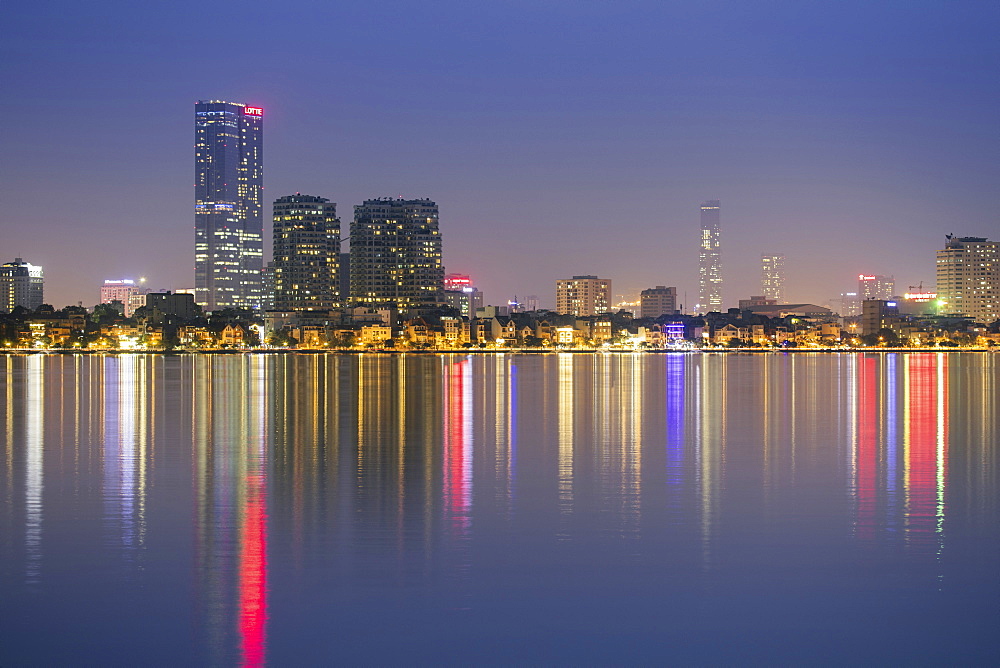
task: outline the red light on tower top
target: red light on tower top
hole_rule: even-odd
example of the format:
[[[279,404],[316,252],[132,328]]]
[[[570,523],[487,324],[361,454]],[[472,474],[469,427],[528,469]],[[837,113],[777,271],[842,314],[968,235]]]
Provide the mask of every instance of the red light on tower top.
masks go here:
[[[263,110],[262,108],[246,106],[244,109],[244,114],[251,116],[263,116]]]

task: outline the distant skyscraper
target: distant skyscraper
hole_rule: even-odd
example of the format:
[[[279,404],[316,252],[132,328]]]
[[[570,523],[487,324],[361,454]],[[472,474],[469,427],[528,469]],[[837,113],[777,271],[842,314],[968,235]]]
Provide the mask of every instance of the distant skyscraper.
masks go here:
[[[722,276],[720,234],[720,200],[707,200],[701,207],[701,235],[699,261],[699,302],[697,310],[701,312],[718,311],[722,309]]]
[[[44,297],[43,287],[44,283],[43,268],[23,261],[21,257],[0,266],[0,312],[9,312],[19,306],[33,311],[42,305]]]
[[[579,316],[595,315],[609,312],[611,308],[611,281],[607,279],[602,279],[592,275],[581,275],[568,279],[558,280],[556,294],[556,313],[569,314]]]
[[[891,276],[859,274],[858,278],[859,282],[858,293],[858,300],[862,302],[866,300],[890,300],[894,295],[895,289],[894,278]]]
[[[784,303],[784,285],[785,281],[784,268],[785,256],[782,254],[762,254],[761,259],[761,287],[764,296],[770,299],[774,299],[779,303]]]
[[[196,104],[195,173],[195,286],[197,303],[209,311],[228,307],[259,308],[261,304],[263,249],[262,186],[262,109],[224,101],[200,101]]]
[[[943,302],[940,309],[940,314],[968,316],[980,323],[989,324],[1000,319],[1000,242],[992,241],[978,237],[966,237],[956,238],[948,235],[945,249],[937,252],[937,298]]]
[[[862,303],[857,292],[845,292],[840,294],[838,298],[832,301],[839,302],[840,306],[838,313],[842,316],[848,317],[861,315]]]
[[[280,198],[273,203],[273,257],[274,309],[278,311],[328,311],[339,303],[340,222],[336,215],[336,204],[322,197],[297,194]]]
[[[677,309],[677,292],[676,287],[655,286],[657,287],[643,290],[640,295],[640,318],[655,318],[663,315],[674,314]]]
[[[428,199],[407,200],[386,198],[367,200],[361,205],[356,205],[350,236],[350,299],[352,303],[374,306],[393,305],[401,309],[444,304],[442,253],[437,204]]]

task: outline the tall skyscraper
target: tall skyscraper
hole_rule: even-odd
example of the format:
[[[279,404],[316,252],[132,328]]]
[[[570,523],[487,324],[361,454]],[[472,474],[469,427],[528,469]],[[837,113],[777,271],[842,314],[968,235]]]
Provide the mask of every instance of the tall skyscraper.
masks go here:
[[[938,299],[942,302],[939,312],[944,315],[955,315],[971,317],[980,323],[990,324],[1000,319],[1000,242],[992,241],[978,237],[964,237],[958,238],[948,235],[945,249],[937,252],[936,274]]]
[[[708,200],[701,205],[701,236],[699,260],[699,303],[696,310],[700,312],[719,311],[722,306],[722,272],[720,238],[720,200]]]
[[[195,286],[197,303],[209,311],[228,307],[260,308],[262,292],[263,234],[262,201],[262,108],[211,99],[197,102],[195,109]]]
[[[582,275],[567,279],[558,280],[556,292],[556,309],[557,313],[581,316],[595,315],[609,312],[611,308],[611,281],[607,279],[602,279],[592,275]]]
[[[866,300],[890,300],[894,296],[895,288],[894,278],[892,276],[859,274],[858,278],[859,282],[858,293],[858,299],[862,302]]]
[[[26,262],[21,258],[17,258],[13,261],[0,265],[0,312],[9,312],[19,306],[33,311],[43,304],[44,296],[43,288],[44,282],[43,268]]]
[[[340,257],[340,221],[336,215],[336,204],[322,197],[298,194],[280,198],[273,203],[273,265],[274,309],[278,311],[327,311],[335,307],[340,301],[338,277]]]
[[[784,285],[785,281],[784,268],[785,256],[782,254],[762,254],[761,259],[761,285],[763,296],[775,300],[779,303],[784,303]]]
[[[439,229],[438,205],[429,199],[410,200],[386,198],[366,200],[362,205],[356,205],[350,236],[350,301],[355,304],[372,306],[393,305],[400,309],[444,304],[443,283],[442,247]]]

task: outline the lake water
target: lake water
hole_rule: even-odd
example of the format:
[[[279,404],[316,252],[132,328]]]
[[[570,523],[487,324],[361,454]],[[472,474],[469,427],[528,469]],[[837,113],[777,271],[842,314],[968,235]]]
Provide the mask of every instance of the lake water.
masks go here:
[[[152,665],[815,663],[997,664],[1000,660],[1000,493],[997,458],[1000,354],[568,354],[483,355],[0,355],[2,466],[0,520],[0,665]]]

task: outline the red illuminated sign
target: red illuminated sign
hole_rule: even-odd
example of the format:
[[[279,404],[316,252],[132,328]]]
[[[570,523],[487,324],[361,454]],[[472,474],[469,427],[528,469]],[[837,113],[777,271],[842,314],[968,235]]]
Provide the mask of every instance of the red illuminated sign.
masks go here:
[[[867,281],[876,280],[876,276],[871,276],[859,275],[859,280],[863,280]]]
[[[263,112],[263,108],[251,107],[248,106],[244,108],[244,114],[247,115],[258,116],[262,116]]]

